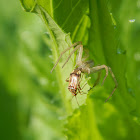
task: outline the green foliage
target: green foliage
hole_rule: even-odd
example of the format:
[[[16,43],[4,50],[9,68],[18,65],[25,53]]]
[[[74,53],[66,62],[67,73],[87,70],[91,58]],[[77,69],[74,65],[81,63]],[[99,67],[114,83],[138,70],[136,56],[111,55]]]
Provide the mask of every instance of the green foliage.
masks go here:
[[[140,81],[140,49],[139,45],[140,27],[140,1],[125,0],[121,1],[115,0],[66,0],[20,0],[22,6],[26,12],[35,13],[35,14],[28,14],[22,11],[19,4],[11,6],[12,2],[7,7],[7,3],[2,2],[0,10],[1,15],[5,13],[0,23],[1,36],[0,41],[0,101],[0,112],[2,112],[0,116],[0,135],[1,139],[14,139],[60,140],[66,139],[73,140],[116,140],[121,139],[125,140],[140,139],[139,129],[140,131],[140,89],[139,85]],[[110,66],[116,77],[118,84],[118,88],[108,102],[104,103],[114,87],[114,82],[109,74],[103,86],[100,85],[106,72],[102,72],[101,82],[86,95],[77,95],[77,99],[81,107],[78,107],[77,103],[70,93],[67,88],[68,84],[65,81],[74,68],[76,55],[73,56],[63,69],[61,68],[70,52],[68,52],[64,55],[52,74],[50,72],[60,53],[66,48],[76,41],[82,41],[84,46],[84,55],[89,54],[89,59],[94,60],[95,65],[102,64]],[[85,75],[82,81],[82,85],[90,77],[89,85],[92,86],[97,76],[96,74]],[[86,86],[83,91],[87,93],[89,86]]]

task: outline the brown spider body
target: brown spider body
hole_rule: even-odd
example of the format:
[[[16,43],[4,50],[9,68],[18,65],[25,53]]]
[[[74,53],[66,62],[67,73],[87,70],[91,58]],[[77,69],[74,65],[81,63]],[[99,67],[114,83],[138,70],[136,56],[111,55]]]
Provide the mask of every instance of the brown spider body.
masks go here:
[[[78,94],[77,89],[79,92],[81,88],[80,87],[81,72],[79,69],[78,69],[74,69],[72,73],[70,73],[70,75],[69,80],[65,80],[68,82],[69,82],[68,89],[72,94],[74,96],[76,96]]]

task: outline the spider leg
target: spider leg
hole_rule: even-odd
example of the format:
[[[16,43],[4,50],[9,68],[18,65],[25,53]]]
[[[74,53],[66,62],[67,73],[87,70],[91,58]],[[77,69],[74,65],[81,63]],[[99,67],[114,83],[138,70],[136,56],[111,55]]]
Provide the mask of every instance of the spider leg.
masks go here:
[[[80,74],[82,75],[78,83],[80,86],[80,83],[82,80],[84,74]]]
[[[77,94],[80,93],[81,95],[81,90],[82,90],[80,86],[80,82],[79,82],[77,90],[78,90],[77,93]]]
[[[58,63],[63,54],[67,52],[69,50],[75,46],[79,44],[81,44],[81,42],[77,42],[75,43],[66,49],[62,52],[61,53],[56,63],[52,69],[51,72],[52,74],[52,72]]]
[[[82,59],[83,49],[83,45],[81,45],[79,49],[79,52],[77,56],[76,65],[79,66],[82,64]]]
[[[81,90],[88,84],[87,81],[91,78],[89,77],[82,87]]]
[[[106,71],[106,74],[103,80],[102,84],[103,84],[105,80],[108,75],[108,71],[109,71],[114,81],[115,85],[115,86],[112,92],[108,98],[107,98],[105,102],[112,96],[118,85],[118,84],[113,72],[112,72],[111,68],[106,66],[107,65],[102,65],[100,66],[95,66],[97,67],[90,68],[90,73],[93,72],[97,72],[103,69],[107,70]]]
[[[83,62],[87,61],[86,60],[89,56],[89,50],[84,50],[85,54],[86,54],[82,59]]]
[[[82,86],[81,91],[88,83],[87,82]]]
[[[86,94],[88,93],[86,93],[82,91],[81,93],[80,91],[80,95]]]
[[[98,74],[98,76],[93,86],[94,87],[98,84],[101,77],[101,71],[99,71]]]
[[[83,86],[81,88],[79,84],[78,86],[78,90],[81,95],[82,95],[81,92],[83,92],[83,93],[84,94],[88,94],[86,93],[85,93],[83,91],[80,91],[84,89],[84,87],[89,83],[85,82]],[[88,80],[89,80],[89,79],[88,78]],[[89,91],[89,90],[88,89],[88,91]]]
[[[82,49],[80,49],[81,51],[79,51],[79,56],[78,56],[78,59],[79,57],[82,57],[82,54],[80,54],[81,51],[83,52],[82,50],[83,50],[83,45],[80,44],[80,45],[78,45],[74,48],[74,50],[70,53],[69,57],[67,59],[64,64],[63,64],[62,69],[69,60],[72,55],[76,50],[78,50],[79,48],[82,48]]]
[[[78,107],[80,108],[80,106],[78,102],[77,97],[75,96],[72,96],[71,100],[72,102],[73,97],[75,97]]]
[[[78,102],[76,95],[75,98],[79,108],[80,108],[80,106]]]
[[[69,82],[69,77],[64,81]]]
[[[91,86],[90,89],[87,91],[89,91],[93,88],[98,84],[99,84],[99,81],[101,77],[101,71],[99,71],[98,74],[98,76],[92,88]]]
[[[78,93],[76,94],[80,93],[80,95],[87,94],[88,93],[84,93],[83,91],[80,91],[83,89],[79,88],[78,89]],[[84,94],[82,94],[82,93],[83,93]]]
[[[78,83],[78,88],[79,94],[83,88],[89,83],[86,82],[82,87],[81,89],[80,84],[80,83],[82,80],[84,73]],[[89,79],[88,78],[88,80],[89,80]]]
[[[116,80],[115,76],[110,67],[108,67],[108,68],[113,79],[115,83],[115,86],[112,92],[108,98],[107,98],[105,102],[107,102],[110,97],[111,97],[118,86],[117,80]]]
[[[88,73],[90,70],[90,73],[94,73],[102,70],[103,69],[105,69],[106,73],[106,74],[103,80],[102,84],[103,86],[104,82],[108,75],[108,67],[105,65],[99,65],[101,66],[97,66],[90,68],[89,67]]]

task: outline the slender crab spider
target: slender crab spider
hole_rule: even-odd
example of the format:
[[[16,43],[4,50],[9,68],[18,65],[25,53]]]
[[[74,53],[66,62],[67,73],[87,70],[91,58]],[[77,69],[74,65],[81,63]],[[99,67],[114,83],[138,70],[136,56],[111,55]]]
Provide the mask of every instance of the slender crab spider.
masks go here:
[[[93,64],[93,61],[85,61],[87,62],[82,61],[82,59],[83,47],[82,42],[77,42],[75,43],[63,51],[60,55],[55,65],[54,66],[51,71],[52,72],[58,63],[63,54],[65,53],[72,48],[75,47],[68,57],[64,64],[63,63],[62,69],[69,60],[73,53],[79,49],[79,52],[77,56],[76,67],[72,72],[71,74],[70,72],[70,77],[66,79],[66,82],[69,82],[68,88],[71,93],[72,93],[73,97],[75,96],[76,100],[77,100],[76,96],[79,92],[81,95],[81,90],[84,89],[80,87],[81,77],[81,73],[86,73],[91,74],[89,73],[94,73],[98,72],[98,77],[93,86],[93,87],[97,85],[99,83],[101,72],[101,70],[105,69],[106,73],[106,74],[103,80],[102,84],[102,86],[105,80],[108,75],[108,71],[109,71],[115,83],[115,86],[112,92],[108,98],[107,98],[105,102],[112,96],[118,85],[115,77],[110,67],[109,67],[105,65],[103,65],[91,67],[91,64]]]

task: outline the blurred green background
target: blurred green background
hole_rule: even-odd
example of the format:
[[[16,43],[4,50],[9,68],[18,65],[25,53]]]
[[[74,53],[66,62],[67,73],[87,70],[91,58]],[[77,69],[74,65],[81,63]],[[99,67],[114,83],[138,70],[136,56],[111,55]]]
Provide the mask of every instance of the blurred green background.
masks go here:
[[[70,75],[67,71],[68,67],[62,72],[57,70],[50,74],[50,72],[57,58],[53,58],[55,55],[51,53],[54,52],[53,42],[49,30],[45,25],[39,16],[34,14],[25,12],[22,7],[20,1],[13,0],[11,1],[6,0],[0,2],[0,140],[60,140],[66,139],[79,140],[119,140],[127,140],[129,139],[140,140],[140,134],[140,62],[140,0],[130,0],[116,1],[118,0],[103,1],[89,0],[89,10],[86,1],[81,0],[80,7],[83,8],[83,16],[79,15],[71,16],[75,20],[69,19],[73,22],[67,22],[63,24],[64,17],[60,17],[64,12],[59,1],[55,1],[58,7],[55,6],[54,19],[63,30],[67,33],[71,33],[72,42],[81,40],[88,49],[91,59],[94,59],[96,64],[106,64],[110,66],[115,74],[119,85],[118,89],[109,101],[105,104],[104,102],[113,88],[113,83],[110,77],[107,81],[104,86],[98,86],[93,89],[85,102],[86,96],[78,97],[79,104],[81,105],[79,110],[75,101],[68,101],[71,97],[69,91],[65,98],[63,92],[67,91],[67,83],[62,82],[61,80]],[[92,79],[89,84],[94,82],[96,76],[91,75]],[[81,18],[79,23],[74,17]],[[55,51],[59,54],[63,48],[60,49]],[[43,6],[45,0],[39,1]],[[65,4],[69,6],[68,0]],[[92,19],[89,21],[88,15]],[[29,2],[25,0],[26,5]],[[105,9],[107,4],[108,10]],[[71,68],[74,67],[74,62],[72,66]],[[64,78],[60,78],[64,75]]]
[[[59,101],[59,96],[56,95],[54,100],[51,89],[52,87],[54,93],[58,90],[57,87],[54,76],[50,74],[50,70],[53,66],[52,62],[51,53],[50,49],[46,46],[50,46],[50,40],[47,32],[41,20],[38,16],[30,14],[25,13],[21,6],[20,1],[13,0],[11,1],[0,1],[0,16],[1,14],[0,23],[0,140],[11,140],[32,139],[36,139],[40,140],[46,139],[46,134],[49,140],[50,139],[61,137],[61,126],[58,125],[61,121],[56,114],[59,110],[55,107],[50,105],[55,103],[59,107],[61,103]],[[51,83],[49,87],[47,83]]]

